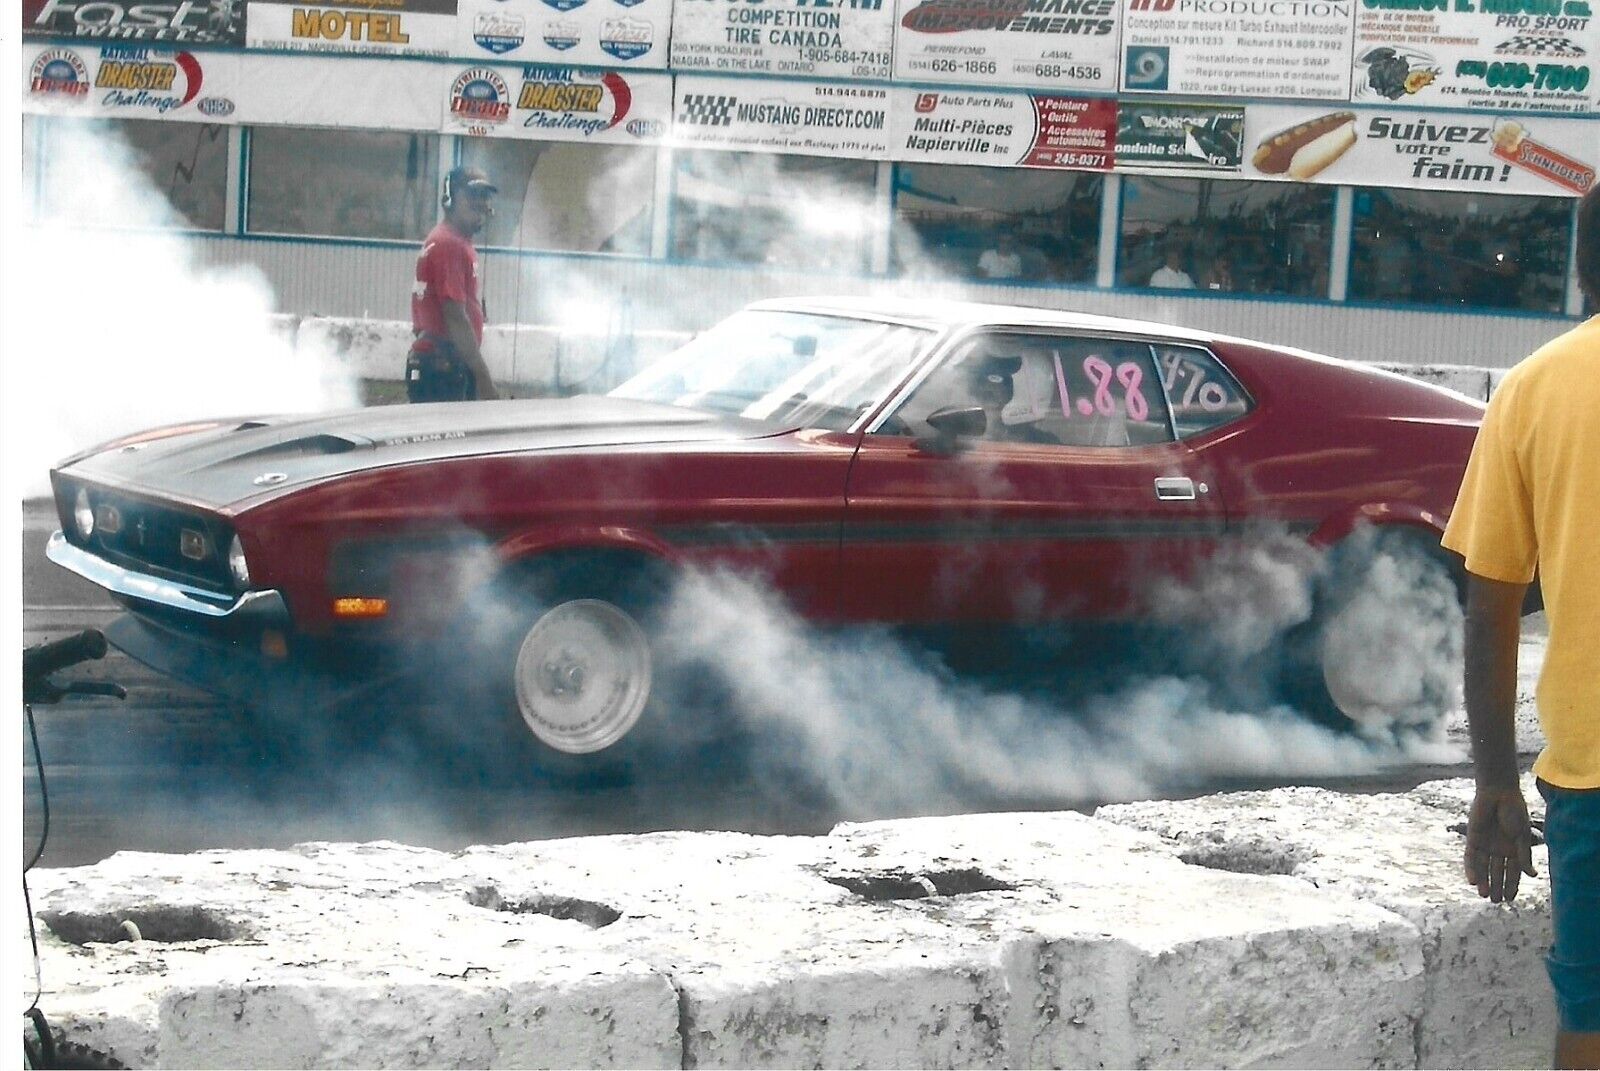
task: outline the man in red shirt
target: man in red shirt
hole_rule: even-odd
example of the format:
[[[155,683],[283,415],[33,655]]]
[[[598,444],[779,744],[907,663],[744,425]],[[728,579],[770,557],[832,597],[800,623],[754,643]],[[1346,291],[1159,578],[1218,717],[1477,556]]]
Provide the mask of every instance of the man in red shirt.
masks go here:
[[[442,202],[445,217],[427,236],[417,261],[411,304],[414,341],[406,361],[407,398],[413,402],[490,399],[499,397],[481,352],[484,317],[476,253],[471,240],[493,213],[491,200],[497,189],[482,170],[463,165],[452,170],[446,177]]]

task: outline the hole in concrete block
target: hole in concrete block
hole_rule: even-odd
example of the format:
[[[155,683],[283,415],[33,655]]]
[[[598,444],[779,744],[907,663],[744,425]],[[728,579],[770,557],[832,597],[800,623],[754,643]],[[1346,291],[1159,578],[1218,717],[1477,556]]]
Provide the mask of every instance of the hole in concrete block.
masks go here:
[[[249,936],[246,928],[205,908],[197,906],[174,907],[148,906],[107,913],[53,912],[40,914],[46,926],[62,939],[76,945],[127,942],[134,940],[133,931],[124,924],[131,922],[141,940],[165,943],[174,943],[207,940],[227,941]]]
[[[1263,875],[1293,875],[1302,863],[1307,862],[1315,854],[1299,847],[1252,837],[1229,840],[1211,840],[1204,843],[1192,844],[1180,851],[1179,858],[1184,863],[1227,872]]]
[[[915,873],[892,871],[870,874],[844,874],[822,875],[826,881],[844,888],[869,901],[916,899],[937,896],[955,896],[990,891],[1012,891],[1016,886],[987,875],[975,868]]]
[[[548,895],[539,895],[519,900],[505,900],[494,887],[477,887],[468,894],[468,901],[472,906],[514,914],[542,914],[556,919],[577,921],[595,930],[616,922],[621,916],[621,912],[607,905],[577,898]]]

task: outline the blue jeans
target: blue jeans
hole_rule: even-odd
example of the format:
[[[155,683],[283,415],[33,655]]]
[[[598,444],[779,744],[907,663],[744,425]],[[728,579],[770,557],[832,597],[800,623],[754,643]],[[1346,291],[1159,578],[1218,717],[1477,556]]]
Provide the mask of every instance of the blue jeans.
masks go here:
[[[1545,837],[1549,852],[1553,933],[1554,941],[1547,965],[1554,991],[1562,1030],[1576,1032],[1600,1032],[1600,789],[1574,790],[1554,787],[1541,780],[1537,786],[1546,803]]]

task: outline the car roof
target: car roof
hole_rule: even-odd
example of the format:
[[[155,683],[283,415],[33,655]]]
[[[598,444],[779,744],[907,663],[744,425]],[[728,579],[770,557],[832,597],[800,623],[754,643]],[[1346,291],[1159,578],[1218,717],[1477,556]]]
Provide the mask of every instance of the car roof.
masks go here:
[[[752,303],[751,309],[819,313],[895,322],[932,329],[945,330],[986,325],[1085,329],[1156,335],[1198,343],[1223,339],[1222,335],[1159,322],[1037,307],[939,299],[930,299],[826,296],[820,297],[775,299]]]

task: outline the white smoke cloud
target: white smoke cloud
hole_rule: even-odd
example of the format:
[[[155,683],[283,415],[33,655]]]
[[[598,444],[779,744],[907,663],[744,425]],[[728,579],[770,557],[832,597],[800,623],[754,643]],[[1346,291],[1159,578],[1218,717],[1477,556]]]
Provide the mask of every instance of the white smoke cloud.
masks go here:
[[[333,355],[297,349],[271,326],[275,299],[265,279],[254,269],[205,267],[191,239],[168,228],[182,220],[142,173],[133,154],[108,125],[61,121],[50,124],[48,202],[58,210],[49,218],[29,222],[17,233],[18,257],[35,269],[19,273],[10,315],[15,320],[14,355],[8,366],[8,391],[28,398],[9,434],[9,461],[24,495],[46,494],[48,466],[73,451],[124,433],[165,423],[210,417],[311,411],[357,404],[356,382],[340,369]]]

